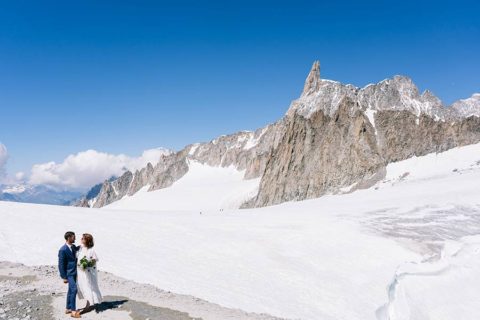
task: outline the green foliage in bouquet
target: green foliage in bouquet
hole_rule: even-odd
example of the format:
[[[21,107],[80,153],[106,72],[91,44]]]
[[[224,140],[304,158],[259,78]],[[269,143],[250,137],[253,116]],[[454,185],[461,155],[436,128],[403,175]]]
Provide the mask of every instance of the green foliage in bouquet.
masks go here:
[[[95,262],[94,260],[90,260],[85,256],[79,261],[79,265],[84,269],[90,268],[95,266]]]

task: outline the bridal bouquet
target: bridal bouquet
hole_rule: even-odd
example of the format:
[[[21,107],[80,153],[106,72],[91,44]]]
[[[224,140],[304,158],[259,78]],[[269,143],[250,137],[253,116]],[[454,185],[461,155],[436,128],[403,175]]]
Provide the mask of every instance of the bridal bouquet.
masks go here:
[[[79,265],[85,270],[89,268],[95,267],[95,261],[93,260],[88,259],[85,255],[79,262]]]

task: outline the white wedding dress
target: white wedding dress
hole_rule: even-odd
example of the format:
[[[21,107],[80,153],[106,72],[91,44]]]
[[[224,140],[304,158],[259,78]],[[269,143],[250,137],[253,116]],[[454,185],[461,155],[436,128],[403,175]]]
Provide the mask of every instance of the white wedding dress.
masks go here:
[[[85,299],[89,301],[91,305],[97,304],[102,302],[102,297],[101,293],[99,289],[97,277],[97,264],[99,260],[97,255],[93,248],[88,248],[82,245],[77,253],[77,258],[79,262],[85,256],[88,260],[95,259],[96,263],[95,267],[91,267],[84,269],[79,265],[77,268],[77,279],[78,295],[80,299]]]

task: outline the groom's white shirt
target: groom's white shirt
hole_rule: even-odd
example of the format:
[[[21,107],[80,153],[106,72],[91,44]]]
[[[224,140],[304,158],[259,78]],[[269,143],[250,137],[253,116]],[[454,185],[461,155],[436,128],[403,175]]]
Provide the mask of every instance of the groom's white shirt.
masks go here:
[[[72,248],[72,244],[67,243],[65,244],[69,247],[70,251],[72,251],[73,253]]]

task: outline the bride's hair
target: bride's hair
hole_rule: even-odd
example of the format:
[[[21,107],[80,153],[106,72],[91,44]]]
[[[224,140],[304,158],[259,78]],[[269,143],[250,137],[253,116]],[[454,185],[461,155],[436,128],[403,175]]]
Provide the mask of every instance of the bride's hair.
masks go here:
[[[84,233],[83,236],[84,241],[85,239],[85,244],[87,247],[88,248],[92,248],[94,245],[94,240],[92,235],[87,233]]]

